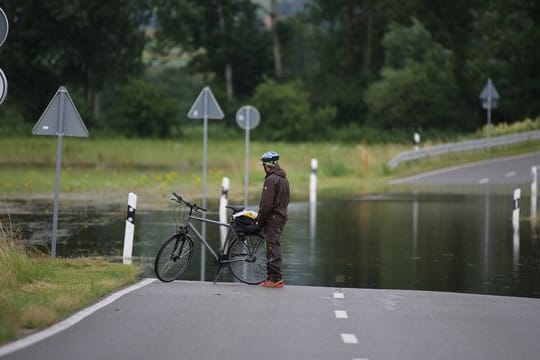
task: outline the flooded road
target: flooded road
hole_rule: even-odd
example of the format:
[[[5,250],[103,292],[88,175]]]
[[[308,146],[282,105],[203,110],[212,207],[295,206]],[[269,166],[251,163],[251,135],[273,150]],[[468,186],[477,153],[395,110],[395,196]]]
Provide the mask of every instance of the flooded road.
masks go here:
[[[283,245],[284,272],[288,284],[386,289],[413,289],[533,297],[540,298],[540,244],[537,221],[531,219],[528,194],[523,195],[519,231],[512,228],[512,192],[494,191],[485,185],[469,193],[422,192],[403,192],[369,196],[343,200],[322,201],[314,206],[307,203],[292,202],[289,208],[290,218],[285,229]],[[71,257],[91,255],[102,255],[118,261],[122,253],[125,222],[125,208],[85,206],[69,207],[61,206],[57,252],[59,256]],[[153,276],[152,263],[158,248],[174,230],[172,207],[161,210],[146,210],[141,202],[136,215],[134,255],[147,276]],[[22,213],[11,212],[10,221],[19,226],[29,239],[43,238],[50,231],[51,213],[48,204],[34,204],[43,211]],[[182,279],[200,280],[200,247],[196,242],[194,261]],[[207,253],[205,280],[213,280],[216,267]],[[207,226],[207,233],[212,243],[217,245],[219,238],[217,227]],[[217,220],[217,208],[208,216]],[[222,280],[233,281],[227,273]]]

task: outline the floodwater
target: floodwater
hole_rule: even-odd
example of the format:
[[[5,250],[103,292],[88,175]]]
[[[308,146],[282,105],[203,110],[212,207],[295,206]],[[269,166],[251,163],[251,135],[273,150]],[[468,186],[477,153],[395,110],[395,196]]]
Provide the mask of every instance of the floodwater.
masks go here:
[[[531,297],[540,298],[540,240],[538,236],[538,224],[530,218],[529,197],[523,195],[519,229],[514,229],[512,223],[512,193],[490,192],[489,187],[474,193],[392,193],[345,200],[325,200],[313,205],[307,203],[290,203],[289,220],[284,231],[283,248],[284,273],[287,284],[384,289],[411,289]],[[60,205],[58,256],[102,255],[118,260],[122,255],[126,209],[83,207],[64,208]],[[153,259],[160,245],[171,235],[175,228],[172,207],[161,210],[146,210],[140,203],[135,222],[134,261],[140,264],[147,276],[153,276]],[[49,210],[36,213],[11,213],[11,222],[19,225],[29,235],[49,232],[52,216]],[[200,257],[201,247],[196,239],[194,262],[182,278],[188,280],[201,280]],[[206,252],[205,280],[213,281],[216,267],[209,252]],[[211,243],[217,247],[219,236],[217,226],[207,224],[207,233]],[[233,281],[227,271],[220,281]],[[209,218],[217,219],[217,211],[209,214]],[[31,229],[25,226],[30,223],[34,224]]]

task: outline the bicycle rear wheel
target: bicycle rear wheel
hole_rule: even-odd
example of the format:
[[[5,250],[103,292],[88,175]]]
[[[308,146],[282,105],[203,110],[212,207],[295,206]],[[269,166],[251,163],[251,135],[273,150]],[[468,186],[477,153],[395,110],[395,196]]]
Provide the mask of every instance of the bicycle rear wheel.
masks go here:
[[[228,253],[230,263],[229,265],[233,276],[242,282],[252,285],[259,284],[267,278],[267,265],[265,239],[258,236],[252,235],[246,235],[241,237],[237,237],[231,244]]]
[[[158,252],[155,261],[154,268],[157,278],[164,282],[169,282],[179,278],[185,271],[190,263],[193,254],[194,246],[192,239],[186,235],[175,234],[168,239],[162,246]]]

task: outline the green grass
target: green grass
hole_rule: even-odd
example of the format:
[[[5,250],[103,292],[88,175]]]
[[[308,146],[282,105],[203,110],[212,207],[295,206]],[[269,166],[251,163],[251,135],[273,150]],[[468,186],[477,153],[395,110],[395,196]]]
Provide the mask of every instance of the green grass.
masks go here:
[[[136,266],[110,263],[100,259],[54,259],[37,255],[29,256],[22,245],[22,241],[18,233],[9,226],[3,225],[0,221],[0,344],[14,339],[29,332],[49,326],[74,312],[91,304],[105,295],[121,287],[134,282],[138,279],[140,271]]]
[[[146,203],[164,204],[173,190],[194,200],[200,199],[202,184],[202,140],[87,139],[65,138],[63,143],[61,189],[62,196],[80,196],[90,199],[124,202],[128,192],[133,191]],[[533,142],[487,151],[469,152],[429,158],[401,165],[396,169],[390,169],[387,165],[388,161],[399,152],[412,149],[409,144],[373,145],[327,143],[284,143],[252,142],[250,149],[249,175],[250,181],[250,198],[257,199],[264,176],[258,157],[265,151],[272,149],[278,151],[282,158],[281,164],[288,174],[294,202],[308,198],[311,158],[317,158],[319,163],[318,192],[321,197],[346,196],[385,191],[389,179],[461,163],[539,150],[540,142]],[[4,150],[0,154],[0,196],[18,197],[45,196],[50,197],[54,190],[56,150],[56,137],[29,137],[25,138],[0,138]],[[208,146],[208,197],[214,200],[220,196],[222,177],[227,176],[231,179],[230,201],[242,202],[243,198],[244,174],[244,140],[214,140],[210,138]]]

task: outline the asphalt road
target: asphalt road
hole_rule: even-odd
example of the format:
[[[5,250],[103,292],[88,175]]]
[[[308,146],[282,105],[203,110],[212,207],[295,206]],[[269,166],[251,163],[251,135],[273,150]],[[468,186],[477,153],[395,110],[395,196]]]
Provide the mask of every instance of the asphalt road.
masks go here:
[[[448,185],[493,184],[530,184],[531,180],[531,166],[540,166],[540,152],[536,152],[528,154],[485,161],[433,171],[405,178],[397,179],[390,182],[390,184],[415,184]]]
[[[295,359],[347,360],[412,359],[487,359],[491,360],[504,359],[537,360],[540,352],[540,299],[519,298],[434,292],[362,289],[340,289],[320,287],[286,286],[282,289],[268,289],[240,284],[208,283],[181,281],[166,284],[155,281],[122,296],[59,333],[0,358],[4,360],[53,359],[57,360],[140,359],[208,360],[213,359]]]

